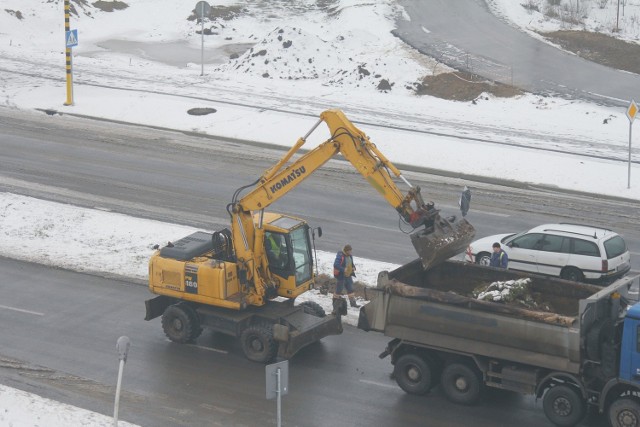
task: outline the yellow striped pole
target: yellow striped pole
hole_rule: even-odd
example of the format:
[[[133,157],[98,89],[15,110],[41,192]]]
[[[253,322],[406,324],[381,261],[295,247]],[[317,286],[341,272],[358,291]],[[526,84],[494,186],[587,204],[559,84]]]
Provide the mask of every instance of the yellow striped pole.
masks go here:
[[[66,47],[65,51],[66,61],[66,88],[67,98],[64,106],[73,105],[73,89],[72,62],[71,47]],[[65,26],[65,38],[70,29],[70,0],[64,0]],[[66,46],[66,39],[65,44]]]

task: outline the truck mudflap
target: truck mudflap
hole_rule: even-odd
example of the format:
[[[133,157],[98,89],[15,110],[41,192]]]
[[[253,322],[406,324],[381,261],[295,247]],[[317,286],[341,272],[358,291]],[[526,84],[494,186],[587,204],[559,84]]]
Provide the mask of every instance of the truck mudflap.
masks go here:
[[[338,335],[342,333],[343,329],[340,316],[332,315],[327,315],[323,317],[318,317],[304,312],[304,310],[300,310],[281,318],[281,324],[275,324],[273,328],[274,338],[279,342],[278,357],[289,359],[304,347],[318,341],[327,336],[332,335]]]
[[[413,245],[422,262],[422,266],[426,270],[439,264],[463,252],[473,240],[475,236],[475,228],[465,219],[461,219],[457,221],[450,221],[438,215],[434,220],[433,225],[419,231],[413,233],[410,237]]]

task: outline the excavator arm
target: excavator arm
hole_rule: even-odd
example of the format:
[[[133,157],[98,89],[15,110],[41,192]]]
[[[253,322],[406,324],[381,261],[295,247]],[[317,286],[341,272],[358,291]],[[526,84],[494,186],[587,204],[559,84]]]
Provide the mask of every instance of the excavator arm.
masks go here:
[[[253,212],[260,212],[260,219],[265,208],[281,198],[328,161],[339,153],[352,164],[355,168],[385,199],[415,231],[411,235],[411,239],[425,269],[449,258],[463,251],[474,237],[474,228],[464,219],[457,222],[440,217],[439,212],[431,203],[425,205],[418,186],[412,186],[401,173],[353,123],[339,110],[327,110],[321,114],[320,118],[310,131],[295,144],[276,165],[266,171],[251,191],[241,198],[236,194],[230,206],[234,244],[239,262],[245,262],[249,278],[256,282],[256,275],[262,276],[264,282],[268,282],[268,266],[264,252],[264,231],[261,218],[256,225],[253,218]],[[305,143],[308,137],[323,122],[327,123],[332,137],[287,165],[291,158]],[[409,188],[406,194],[402,193],[393,181],[392,174],[403,180]]]
[[[341,153],[369,183],[374,188],[395,208],[407,223],[417,226],[421,225],[420,219],[432,217],[436,214],[423,203],[419,187],[412,187],[397,168],[384,156],[362,131],[357,128],[338,110],[327,110],[321,114],[320,119],[305,137],[301,138],[275,166],[266,171],[255,188],[238,202],[241,211],[257,211],[265,208],[286,194],[337,154]],[[303,145],[308,137],[322,121],[327,124],[331,132],[331,138],[310,151],[288,166],[283,167]],[[390,173],[402,179],[411,189],[404,195],[392,180]]]

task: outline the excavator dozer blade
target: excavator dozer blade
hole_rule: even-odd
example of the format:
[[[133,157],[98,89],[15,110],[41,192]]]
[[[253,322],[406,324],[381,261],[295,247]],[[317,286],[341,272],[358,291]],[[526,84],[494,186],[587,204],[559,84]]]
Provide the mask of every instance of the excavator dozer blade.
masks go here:
[[[274,337],[279,342],[278,356],[285,359],[289,359],[301,349],[330,335],[338,335],[342,333],[343,329],[340,316],[332,315],[327,315],[323,317],[318,317],[305,313],[302,309],[294,313],[282,317],[280,325],[274,325]]]
[[[411,240],[418,254],[422,261],[422,266],[426,270],[439,264],[454,256],[464,252],[475,236],[475,229],[466,219],[462,219],[452,222],[438,215],[434,220],[433,226],[415,232],[411,234]]]

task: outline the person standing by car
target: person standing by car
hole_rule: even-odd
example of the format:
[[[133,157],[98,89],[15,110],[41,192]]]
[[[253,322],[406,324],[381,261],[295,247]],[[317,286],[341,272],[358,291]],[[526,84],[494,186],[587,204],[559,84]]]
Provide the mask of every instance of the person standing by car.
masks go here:
[[[508,260],[509,262],[508,256],[504,250],[503,250],[498,242],[492,244],[493,249],[493,253],[490,260],[490,266],[499,268],[508,269]]]

